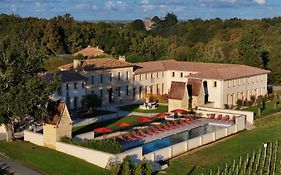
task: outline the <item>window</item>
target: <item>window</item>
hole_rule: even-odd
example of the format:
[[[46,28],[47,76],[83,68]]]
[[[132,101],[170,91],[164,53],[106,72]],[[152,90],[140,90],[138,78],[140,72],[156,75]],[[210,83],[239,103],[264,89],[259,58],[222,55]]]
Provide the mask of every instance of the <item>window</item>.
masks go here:
[[[159,84],[157,84],[156,87],[157,88],[156,91],[157,94],[160,94],[159,90],[160,92],[159,88]]]
[[[159,73],[157,71],[156,76],[158,79],[159,77]]]
[[[100,97],[102,100],[103,96],[103,91],[104,90],[100,89]]]
[[[81,85],[81,86],[84,90],[85,86],[85,82],[82,82]]]
[[[120,98],[121,94],[121,87],[118,87],[118,95]]]
[[[139,90],[139,98],[141,98],[142,91],[142,87],[140,85]]]
[[[147,94],[148,90],[147,91],[148,87],[146,85],[145,88],[145,94]]]
[[[162,94],[164,94],[164,83],[162,83]]]
[[[181,79],[183,77],[183,73],[181,71],[180,75]]]
[[[142,74],[139,75],[139,80],[142,80]]]
[[[62,91],[60,86],[57,91],[57,93],[60,97],[62,95]]]
[[[91,90],[91,94],[94,94],[94,92],[95,91]]]
[[[127,70],[126,75],[126,80],[130,79],[129,78],[129,72]]]
[[[78,101],[78,97],[74,97],[74,108],[77,108]]]
[[[128,97],[129,93],[129,86],[126,86],[126,94]]]
[[[66,90],[69,90],[69,84],[67,82],[66,86]]]
[[[118,79],[120,82],[121,78],[121,74],[122,73],[118,72]]]
[[[214,87],[217,87],[217,83],[218,82],[214,81]]]
[[[92,74],[91,79],[91,84],[94,84],[94,76]]]
[[[153,91],[153,86],[150,86],[150,92],[152,95]]]
[[[100,83],[103,83],[103,74],[100,74]]]
[[[74,85],[74,89],[77,89],[77,83],[75,81]]]
[[[151,73],[151,79],[153,79],[153,73]]]
[[[162,72],[162,77],[164,77],[164,72]]]
[[[109,77],[109,82],[112,82],[112,74],[110,72]]]
[[[175,77],[175,72],[172,72],[172,77]]]

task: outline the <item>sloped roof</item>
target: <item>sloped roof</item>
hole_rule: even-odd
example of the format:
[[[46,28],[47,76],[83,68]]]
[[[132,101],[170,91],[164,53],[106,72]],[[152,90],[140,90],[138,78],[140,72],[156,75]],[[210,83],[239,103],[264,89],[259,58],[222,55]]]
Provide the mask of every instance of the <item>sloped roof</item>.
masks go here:
[[[98,56],[103,54],[105,52],[97,47],[88,47],[83,49],[82,50],[75,53],[72,55],[76,56],[80,54],[84,56]]]
[[[65,109],[65,103],[61,102],[57,103],[56,105],[56,103],[52,103],[48,105],[48,116],[45,121],[46,124],[54,125],[58,125],[60,122],[62,116]]]
[[[180,82],[172,81],[170,91],[168,95],[168,98],[171,99],[182,100],[184,96],[185,91],[187,91],[186,87],[186,83],[184,82]]]
[[[66,70],[68,71],[62,71],[54,73],[46,73],[43,75],[40,76],[44,79],[50,80],[56,76],[58,76],[61,80],[61,82],[65,82],[80,81],[86,81],[87,79],[88,78],[84,76],[77,72],[70,70]]]
[[[186,84],[191,85],[192,89],[192,96],[199,96],[201,88],[202,88],[202,80],[194,79],[188,79],[188,83]]]
[[[111,58],[100,58],[98,59],[89,59],[81,60],[82,63],[79,69],[86,70],[84,71],[89,71],[103,69],[123,68],[126,67],[133,67],[134,65],[130,63],[122,61],[117,59]],[[59,69],[64,70],[68,70],[73,69],[73,63],[71,63],[59,67]]]
[[[167,70],[184,71],[192,72],[193,74],[188,76],[188,77],[201,79],[205,78],[206,79],[217,79],[224,80],[250,76],[269,73],[270,71],[258,68],[248,66],[244,65],[234,64],[225,64],[211,63],[191,62],[171,60],[163,60],[159,61],[153,61],[149,62],[139,63],[135,64],[137,65],[135,72],[136,74],[154,72]]]

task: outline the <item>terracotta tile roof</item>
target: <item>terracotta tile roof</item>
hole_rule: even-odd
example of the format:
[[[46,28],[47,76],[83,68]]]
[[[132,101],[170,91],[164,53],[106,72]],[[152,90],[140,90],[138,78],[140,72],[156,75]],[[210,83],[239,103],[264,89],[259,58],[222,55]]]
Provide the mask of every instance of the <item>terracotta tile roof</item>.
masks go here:
[[[270,73],[270,71],[258,68],[248,66],[244,65],[234,65],[231,67],[227,67],[223,68],[223,67],[216,69],[206,69],[201,71],[201,72],[194,74],[188,76],[188,78],[208,79],[227,80],[239,78],[242,78],[250,76],[265,74]]]
[[[169,94],[168,93],[168,98],[171,99],[182,100],[184,96],[184,92],[187,91],[186,83],[184,82],[180,82],[172,81]]]
[[[72,55],[75,56],[76,56],[80,54],[84,56],[89,56],[87,57],[94,56],[98,56],[103,54],[105,52],[97,47],[88,47],[83,49],[82,50],[77,52]]]
[[[43,75],[40,76],[44,79],[50,80],[55,77],[53,76],[58,76],[61,80],[61,82],[65,82],[80,81],[86,81],[87,79],[88,78],[84,76],[77,72],[70,70],[66,71],[64,71],[53,73],[46,73]]]
[[[122,61],[117,59],[111,58],[101,58],[97,59],[89,59],[81,60],[82,62],[82,64],[80,68],[78,68],[87,71],[97,70],[104,69],[110,69],[128,67],[133,67],[134,65],[130,63]],[[73,68],[73,63],[71,63],[59,67],[59,69],[64,70],[74,69]]]
[[[188,83],[187,84],[192,86],[192,96],[199,96],[201,88],[202,88],[202,80],[192,79],[188,79]]]
[[[249,76],[269,73],[270,71],[265,70],[263,69],[252,67],[244,65],[232,64],[205,63],[195,62],[190,62],[171,60],[163,60],[161,61],[153,61],[149,62],[139,63],[135,64],[139,67],[136,67],[135,73],[137,74],[151,72],[170,70],[182,71],[186,71],[195,73],[187,77],[195,78],[218,79],[219,79],[223,80]]]
[[[48,118],[46,118],[45,122],[46,124],[57,125],[59,124],[65,108],[65,103],[61,102],[60,102],[56,104],[54,102],[54,104],[52,103],[48,105]]]

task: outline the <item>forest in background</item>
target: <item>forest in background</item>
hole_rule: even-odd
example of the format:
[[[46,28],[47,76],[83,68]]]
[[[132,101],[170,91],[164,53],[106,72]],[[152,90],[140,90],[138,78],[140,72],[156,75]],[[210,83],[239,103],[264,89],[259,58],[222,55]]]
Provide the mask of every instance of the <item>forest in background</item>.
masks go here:
[[[13,45],[21,44],[29,47],[38,49],[44,55],[46,60],[58,55],[74,53],[90,45],[94,46],[98,46],[108,54],[114,56],[125,55],[128,62],[139,62],[166,59],[173,59],[187,61],[225,63],[242,64],[272,70],[268,80],[272,84],[281,84],[281,17],[250,20],[244,20],[235,18],[224,20],[218,18],[208,20],[196,19],[185,21],[178,21],[177,16],[172,13],[168,13],[164,18],[152,17],[155,24],[150,32],[145,30],[142,20],[137,19],[126,24],[118,23],[106,23],[102,22],[94,23],[77,21],[69,14],[55,17],[49,20],[36,18],[23,18],[16,15],[0,14],[0,48],[10,49],[10,52],[17,52]]]

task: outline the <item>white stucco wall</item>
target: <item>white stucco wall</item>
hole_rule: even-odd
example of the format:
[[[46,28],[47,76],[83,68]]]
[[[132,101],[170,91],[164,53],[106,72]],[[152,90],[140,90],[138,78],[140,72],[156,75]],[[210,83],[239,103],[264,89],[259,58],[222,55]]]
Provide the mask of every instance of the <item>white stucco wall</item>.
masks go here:
[[[27,141],[28,141],[32,143],[37,145],[42,146],[44,145],[44,138],[43,134],[39,134],[39,133],[32,132],[25,130],[24,133],[24,140]]]
[[[0,133],[6,133],[6,130],[4,125],[0,125]]]

